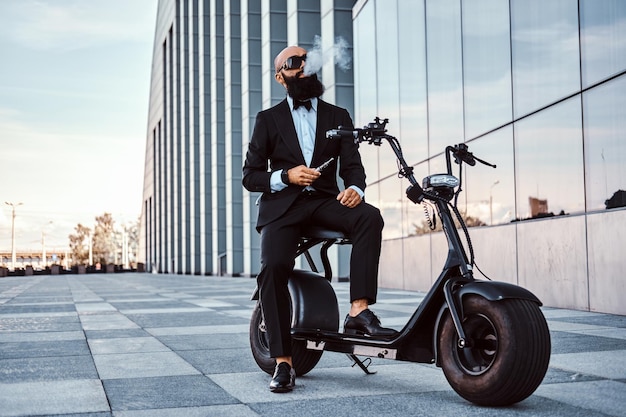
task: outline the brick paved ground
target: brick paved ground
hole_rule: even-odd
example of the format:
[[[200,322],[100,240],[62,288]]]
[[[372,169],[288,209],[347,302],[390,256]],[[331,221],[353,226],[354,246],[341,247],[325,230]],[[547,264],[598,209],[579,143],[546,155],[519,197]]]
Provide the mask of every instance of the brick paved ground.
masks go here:
[[[447,383],[441,370],[435,366],[375,359],[372,366],[378,373],[367,376],[341,354],[326,352],[315,370],[297,380],[297,388],[290,394],[271,394],[268,390],[269,376],[258,369],[248,347],[248,326],[253,303],[249,299],[255,284],[253,279],[128,273],[114,274],[13,277],[0,279],[0,416],[35,416],[52,415],[133,417],[208,416],[520,416],[626,416],[626,317],[559,309],[543,309],[551,330],[553,349],[548,375],[533,396],[512,407],[497,409],[474,406],[456,395]],[[400,329],[424,294],[382,289],[375,310],[385,324]],[[348,283],[335,283],[343,317],[347,310]]]

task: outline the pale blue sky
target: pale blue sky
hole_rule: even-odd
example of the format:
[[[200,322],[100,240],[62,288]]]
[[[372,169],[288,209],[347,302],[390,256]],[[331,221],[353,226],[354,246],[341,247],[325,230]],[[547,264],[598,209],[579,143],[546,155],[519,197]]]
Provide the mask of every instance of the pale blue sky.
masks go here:
[[[11,208],[4,202],[24,203],[16,209],[16,249],[41,248],[41,230],[45,230],[47,246],[60,247],[67,246],[67,237],[78,222],[92,228],[95,216],[108,212],[120,223],[136,221],[141,211],[145,145],[153,40],[158,0],[0,0],[0,251],[10,250]]]

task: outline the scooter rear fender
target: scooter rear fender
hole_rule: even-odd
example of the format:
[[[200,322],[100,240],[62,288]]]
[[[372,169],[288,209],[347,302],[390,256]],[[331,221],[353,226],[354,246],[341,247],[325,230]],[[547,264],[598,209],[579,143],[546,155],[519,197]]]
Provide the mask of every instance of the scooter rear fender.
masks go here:
[[[292,304],[292,328],[316,330],[337,331],[339,327],[339,310],[337,298],[331,283],[324,277],[314,272],[295,269],[290,276],[288,285]],[[256,287],[251,300],[259,300],[259,291]]]

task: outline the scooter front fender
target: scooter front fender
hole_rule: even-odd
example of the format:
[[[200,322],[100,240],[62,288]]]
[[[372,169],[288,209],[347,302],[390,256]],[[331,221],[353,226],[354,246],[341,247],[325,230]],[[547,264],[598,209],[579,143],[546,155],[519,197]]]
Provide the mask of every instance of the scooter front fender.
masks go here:
[[[463,297],[468,294],[474,294],[479,295],[490,301],[497,301],[505,299],[522,299],[534,302],[541,306],[543,305],[540,300],[532,293],[528,290],[519,286],[507,282],[491,281],[475,281],[465,284],[456,291],[454,293],[458,301],[462,301]]]

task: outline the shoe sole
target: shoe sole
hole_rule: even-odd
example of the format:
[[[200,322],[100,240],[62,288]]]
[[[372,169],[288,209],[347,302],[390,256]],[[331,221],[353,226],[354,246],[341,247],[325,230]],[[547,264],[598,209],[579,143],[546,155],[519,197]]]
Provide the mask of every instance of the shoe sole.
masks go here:
[[[369,333],[364,332],[360,330],[348,328],[344,328],[344,334],[354,335],[366,337],[370,338],[383,339],[391,339],[397,336],[398,332],[392,335],[373,335]]]
[[[354,329],[348,328],[344,328],[344,333],[346,334],[357,335],[362,336],[371,337],[371,335],[362,331]]]
[[[284,388],[270,388],[270,391],[274,393],[285,393],[290,392],[293,390],[293,386],[292,388],[282,387]]]

